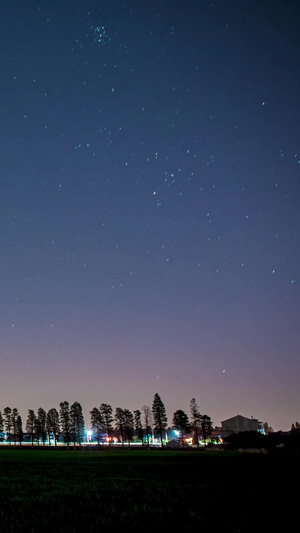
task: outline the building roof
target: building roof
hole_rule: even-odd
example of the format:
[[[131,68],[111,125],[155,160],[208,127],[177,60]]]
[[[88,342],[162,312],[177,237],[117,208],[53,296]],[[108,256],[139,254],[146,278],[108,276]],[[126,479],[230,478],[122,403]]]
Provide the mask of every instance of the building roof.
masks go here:
[[[235,416],[222,421],[221,422],[222,425],[225,422],[229,422],[238,420],[242,420],[253,421],[258,422],[258,419],[251,417],[252,418],[245,417],[239,414]]]

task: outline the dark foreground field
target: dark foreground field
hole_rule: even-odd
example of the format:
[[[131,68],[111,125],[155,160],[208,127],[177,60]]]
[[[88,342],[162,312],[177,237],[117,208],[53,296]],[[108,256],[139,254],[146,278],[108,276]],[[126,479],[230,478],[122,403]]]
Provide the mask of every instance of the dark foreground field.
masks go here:
[[[247,455],[190,451],[140,451],[110,450],[96,451],[14,450],[0,449],[0,532],[97,532],[102,530],[111,531],[167,532],[172,531],[233,531],[267,531],[281,516],[285,518],[286,527],[294,511],[295,520],[298,512],[298,487],[295,494],[294,482],[298,479],[299,459],[285,456]]]

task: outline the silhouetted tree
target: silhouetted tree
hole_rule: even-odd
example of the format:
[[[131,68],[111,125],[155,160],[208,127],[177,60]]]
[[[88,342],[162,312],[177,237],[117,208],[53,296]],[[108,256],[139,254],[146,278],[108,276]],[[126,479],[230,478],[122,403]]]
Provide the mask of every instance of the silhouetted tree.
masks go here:
[[[48,445],[51,446],[51,437],[52,433],[51,422],[49,415],[49,411],[48,410],[46,417],[46,430],[48,437]]]
[[[9,443],[10,444],[11,444],[12,430],[12,410],[10,407],[6,407],[3,411],[4,421],[4,426],[6,434],[7,439]]]
[[[26,432],[31,438],[32,448],[33,446],[33,444],[35,432],[35,424],[36,416],[34,411],[30,409],[29,408],[28,412],[25,430]]]
[[[142,443],[143,445],[143,431],[141,417],[141,411],[139,410],[134,410],[134,428],[136,432],[137,437]]]
[[[296,421],[295,424],[296,429],[300,429],[300,425],[299,422]]]
[[[60,403],[59,415],[61,432],[63,436],[64,440],[64,441],[68,446],[70,442],[70,434],[71,430],[70,423],[70,410],[69,403],[66,401]]]
[[[273,428],[270,426],[269,426],[268,422],[265,422],[263,425],[263,427],[265,435],[267,435],[273,432]]]
[[[17,408],[13,408],[11,414],[11,420],[13,440],[15,445],[18,440],[18,430],[19,432],[18,422],[19,412]]]
[[[128,443],[129,447],[132,440],[134,429],[134,418],[133,414],[130,410],[126,409],[124,409],[124,431],[128,441]]]
[[[153,417],[155,430],[159,432],[161,443],[161,447],[163,447],[163,432],[167,427],[167,416],[165,407],[158,393],[156,393],[154,397],[152,408]]]
[[[60,430],[59,418],[59,414],[57,410],[55,408],[51,408],[47,413],[46,424],[48,436],[49,444],[50,446],[50,439],[52,433],[55,442],[55,446],[57,446],[57,440]]]
[[[173,423],[173,428],[179,430],[181,435],[182,447],[184,447],[184,436],[185,432],[189,431],[190,428],[189,421],[187,414],[182,410],[178,410],[174,413],[172,425]]]
[[[98,444],[99,446],[100,444],[100,440],[101,436],[103,433],[103,420],[101,412],[99,408],[94,407],[90,412],[91,418],[91,427],[96,437]]]
[[[37,436],[42,439],[43,446],[45,445],[47,433],[46,422],[47,415],[45,410],[41,407],[38,409],[36,422],[38,423],[36,424],[37,430]]]
[[[206,415],[202,415],[201,420],[201,424],[202,436],[204,440],[205,444],[206,442],[207,436],[211,434],[212,430],[212,422],[210,417]]]
[[[36,416],[34,427],[34,432],[35,438],[39,447],[40,444],[40,440],[42,437],[42,433],[41,422],[39,418],[37,417]]]
[[[190,402],[190,420],[191,428],[193,432],[193,444],[196,440],[197,447],[199,447],[199,436],[201,429],[202,416],[201,415],[198,406],[194,397]]]
[[[0,409],[0,433],[3,433],[4,428],[4,424],[2,414]]]
[[[123,408],[117,407],[115,411],[115,428],[120,432],[122,441],[122,446],[124,446],[124,442],[125,424],[125,416]]]
[[[17,415],[16,422],[16,433],[17,441],[19,441],[20,445],[20,447],[23,439],[23,432],[22,419],[20,415]]]
[[[107,435],[109,441],[109,445],[111,445],[111,431],[113,430],[113,426],[112,426],[114,418],[113,417],[113,411],[112,406],[108,404],[102,403],[100,406],[100,412],[102,417],[103,423],[103,428],[105,432]]]
[[[151,429],[152,421],[152,412],[150,407],[146,405],[143,405],[142,410],[142,424],[144,425],[147,441],[147,448],[149,448],[149,433]]]
[[[70,407],[70,428],[73,439],[74,447],[75,447],[77,442],[80,446],[83,439],[85,426],[84,421],[83,413],[82,411],[82,407],[80,403],[76,401]]]

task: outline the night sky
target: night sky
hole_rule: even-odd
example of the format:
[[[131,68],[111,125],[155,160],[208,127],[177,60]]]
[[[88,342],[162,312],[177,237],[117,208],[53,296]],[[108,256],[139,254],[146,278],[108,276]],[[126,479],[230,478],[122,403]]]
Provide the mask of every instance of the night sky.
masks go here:
[[[300,146],[299,105],[300,3],[296,0],[97,0],[3,0],[1,4],[1,152],[0,185],[1,307],[0,340],[1,408],[18,407],[25,423],[28,409],[59,407],[60,401],[81,402],[88,427],[90,410],[104,402],[134,410],[151,404],[158,391],[167,409],[170,426],[175,409],[189,410],[190,399],[195,396],[201,412],[210,415],[214,424],[237,414],[268,421],[275,429],[288,429],[300,416],[300,209]]]

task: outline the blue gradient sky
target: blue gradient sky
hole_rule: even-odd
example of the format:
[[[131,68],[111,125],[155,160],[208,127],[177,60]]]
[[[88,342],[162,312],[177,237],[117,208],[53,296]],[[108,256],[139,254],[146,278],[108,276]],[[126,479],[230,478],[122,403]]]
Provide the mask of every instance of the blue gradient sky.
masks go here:
[[[171,422],[175,409],[189,410],[189,400],[195,396],[202,413],[210,415],[215,425],[237,413],[267,421],[276,429],[288,429],[300,416],[299,292],[300,178],[299,96],[300,5],[298,1],[114,0],[107,2],[90,0],[9,2],[3,1],[1,21],[1,167],[0,172],[1,320],[0,325],[1,407],[18,407],[25,421],[28,409],[58,407],[60,401],[80,401],[88,424],[89,410],[103,402],[132,409],[151,404],[157,391],[163,399]]]

